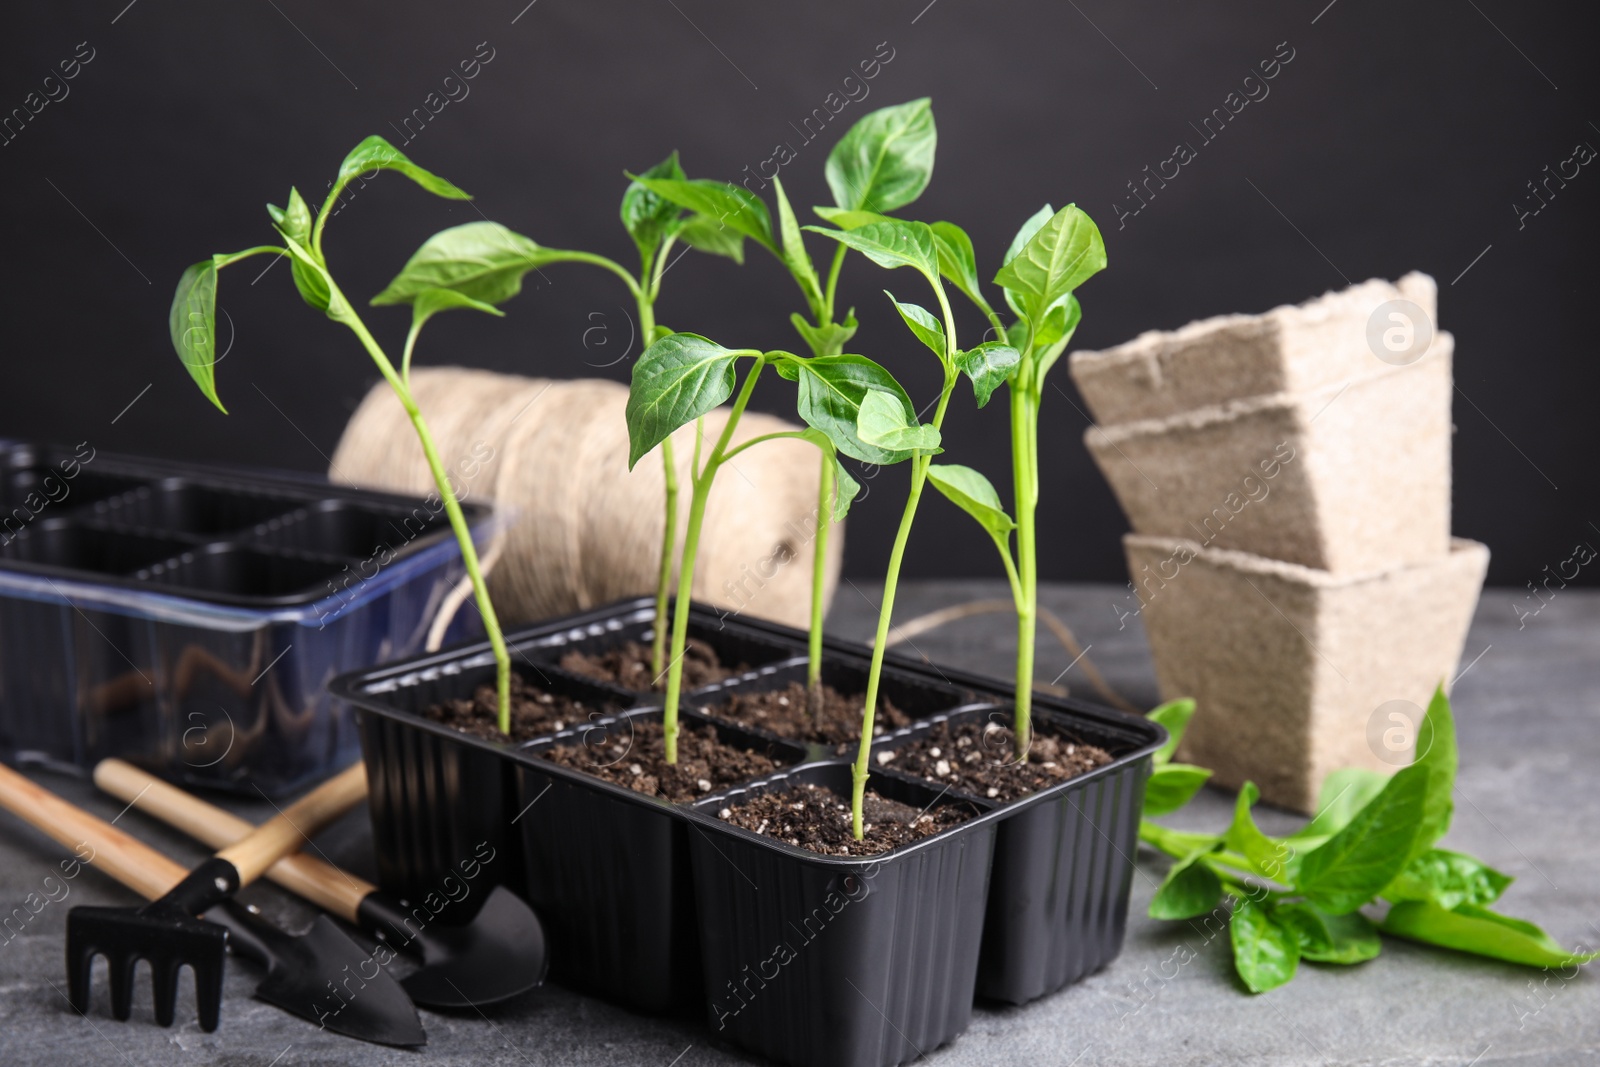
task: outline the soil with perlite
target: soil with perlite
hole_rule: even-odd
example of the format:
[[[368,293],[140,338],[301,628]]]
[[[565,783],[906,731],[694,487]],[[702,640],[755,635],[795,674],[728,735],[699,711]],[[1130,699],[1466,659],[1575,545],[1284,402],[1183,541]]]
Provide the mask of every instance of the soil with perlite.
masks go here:
[[[790,789],[765,793],[719,811],[717,816],[728,823],[819,854],[841,856],[873,856],[919,840],[969,820],[976,813],[965,803],[936,804],[921,810],[868,790],[863,797],[863,840],[857,841],[853,835],[850,799],[818,784],[802,783]]]
[[[1006,801],[1022,798],[1112,762],[1112,755],[1101,748],[1064,735],[1058,737],[1037,723],[1026,761],[1017,760],[1009,712],[996,712],[994,718],[956,723],[942,722],[930,729],[926,735],[892,749],[881,750],[874,756],[877,766],[889,768],[977,797]]]
[[[808,711],[806,685],[795,680],[782,689],[734,693],[719,703],[702,708],[705,714],[746,726],[762,729],[785,738],[838,746],[837,751],[844,751],[854,745],[860,737],[863,703],[862,695],[847,697],[831,686],[823,685],[820,723]],[[880,698],[873,731],[874,737],[910,724],[913,719],[886,699]]]
[[[571,649],[559,661],[560,667],[591,679],[641,692],[665,691],[667,680],[664,670],[658,678],[652,668],[652,646],[636,641],[630,642],[595,654]],[[682,686],[685,690],[700,688],[749,671],[749,665],[725,666],[714,649],[701,640],[690,638],[687,642],[683,659]]]
[[[745,782],[779,770],[784,765],[766,754],[720,741],[715,726],[680,721],[677,763],[666,763],[662,722],[655,720],[626,719],[603,730],[596,728],[577,743],[557,745],[541,753],[543,758],[638,792],[679,803],[692,801],[717,789]]]
[[[609,705],[588,703],[565,696],[544,691],[514,672],[511,678],[510,735],[503,734],[498,727],[498,701],[495,686],[491,683],[480,684],[471,698],[455,698],[429,708],[423,712],[424,717],[475,737],[495,741],[526,741],[545,736],[616,713],[619,709]]]

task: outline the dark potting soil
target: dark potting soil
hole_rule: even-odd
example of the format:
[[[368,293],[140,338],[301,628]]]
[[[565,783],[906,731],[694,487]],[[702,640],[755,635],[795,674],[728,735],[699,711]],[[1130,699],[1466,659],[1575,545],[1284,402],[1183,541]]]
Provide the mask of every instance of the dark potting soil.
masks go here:
[[[734,693],[721,702],[703,709],[706,714],[748,726],[760,728],[786,738],[838,746],[841,751],[855,745],[860,737],[863,703],[862,695],[846,696],[830,686],[822,686],[822,721],[819,727],[808,710],[806,685],[796,681],[779,690]],[[880,697],[878,710],[874,718],[874,736],[908,725],[912,719],[886,699]]]
[[[714,726],[680,721],[677,764],[666,763],[662,723],[655,720],[628,720],[607,731],[596,730],[581,743],[556,745],[541,753],[544,758],[638,792],[676,802],[689,802],[720,788],[745,782],[778,770],[783,764],[761,753],[721,742]]]
[[[518,674],[511,675],[511,732],[509,738],[499,730],[497,693],[493,683],[485,683],[477,688],[472,698],[456,698],[426,709],[423,714],[426,718],[479,738],[496,741],[526,741],[545,736],[617,711],[616,707],[588,704],[562,695],[545,692]]]
[[[820,854],[844,856],[874,856],[947,829],[971,818],[973,813],[965,804],[943,804],[923,810],[883,797],[869,789],[863,799],[863,840],[853,838],[850,799],[814,783],[802,783],[788,790],[768,792],[718,812],[719,818],[729,823]]]
[[[652,669],[652,647],[641,642],[630,641],[618,647],[597,653],[586,653],[576,649],[565,653],[558,663],[563,669],[597,680],[641,692],[665,690],[667,679],[664,672],[658,681]],[[715,650],[702,641],[690,637],[687,642],[683,661],[682,684],[685,690],[702,687],[751,670],[748,665],[724,666]]]
[[[1111,762],[1113,757],[1103,749],[1068,737],[1053,736],[1036,727],[1026,763],[1016,761],[1012,727],[996,719],[937,724],[923,737],[875,755],[878,766],[891,768],[976,796],[1005,801],[1021,798]]]

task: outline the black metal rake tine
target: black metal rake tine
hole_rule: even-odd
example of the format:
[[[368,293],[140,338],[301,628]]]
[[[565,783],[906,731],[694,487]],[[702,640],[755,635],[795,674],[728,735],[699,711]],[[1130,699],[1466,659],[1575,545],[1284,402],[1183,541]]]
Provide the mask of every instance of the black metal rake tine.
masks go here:
[[[266,871],[276,860],[298,848],[307,837],[358,803],[366,791],[363,767],[359,763],[293,803],[274,818],[186,874],[168,858],[111,825],[70,804],[7,767],[0,766],[0,805],[69,848],[90,841],[96,846],[95,866],[153,902],[141,908],[75,907],[68,912],[66,958],[72,1008],[87,1016],[90,1005],[91,967],[95,955],[105,955],[109,965],[113,1014],[121,1021],[130,1017],[134,972],[139,958],[151,962],[156,1019],[165,1027],[174,1022],[178,973],[187,964],[195,974],[200,1023],[205,1031],[216,1030],[220,1017],[228,928],[199,917]],[[405,1043],[421,1044],[421,1028],[412,1009],[410,1019],[402,1020]]]
[[[119,1022],[129,1019],[138,960],[150,963],[155,1020],[164,1028],[174,1023],[180,970],[187,964],[194,974],[202,1030],[212,1031],[218,1026],[228,932],[221,927],[190,915],[180,891],[192,885],[193,875],[159,902],[137,909],[82,907],[71,910],[68,920],[68,956],[70,996],[77,1010],[88,1013],[92,959],[101,954],[108,960],[112,1014]],[[207,890],[218,892],[214,883]]]
[[[127,1021],[131,1016],[131,1007],[135,968],[138,961],[136,957],[121,954],[108,956],[111,1001],[113,1017],[119,1021]]]

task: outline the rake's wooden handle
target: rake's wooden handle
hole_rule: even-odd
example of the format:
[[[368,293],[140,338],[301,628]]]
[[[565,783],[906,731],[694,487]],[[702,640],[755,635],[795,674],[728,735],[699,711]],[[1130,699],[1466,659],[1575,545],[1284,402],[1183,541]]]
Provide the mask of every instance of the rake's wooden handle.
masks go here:
[[[126,762],[109,758],[96,766],[92,775],[99,788],[213,848],[225,848],[244,839],[257,829],[252,823],[196,797]],[[266,871],[267,878],[329,912],[354,924],[361,901],[377,887],[324,861],[300,852],[281,858]]]
[[[158,899],[185,877],[187,871],[181,865],[108,823],[84,811],[4,765],[0,765],[0,805],[62,845],[75,851],[80,859],[148,899]],[[89,858],[81,854],[84,847],[91,850]]]
[[[316,833],[347,812],[367,796],[367,788],[364,764],[358,763],[325,782],[252,831],[244,838],[218,852],[217,856],[233,864],[239,874],[241,886],[250,884],[281,858],[299,850]]]

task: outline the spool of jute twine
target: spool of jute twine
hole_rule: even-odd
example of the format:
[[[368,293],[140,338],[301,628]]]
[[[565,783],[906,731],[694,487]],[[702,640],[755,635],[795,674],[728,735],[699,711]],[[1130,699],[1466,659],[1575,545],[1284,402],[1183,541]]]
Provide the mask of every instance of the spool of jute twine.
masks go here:
[[[411,387],[456,489],[467,500],[493,502],[500,524],[493,544],[483,552],[492,597],[503,623],[528,622],[656,591],[663,517],[664,474],[658,452],[627,470],[626,387],[610,381],[533,379],[462,368],[430,368],[413,371]],[[815,445],[784,438],[760,444],[729,461],[716,477],[703,524],[693,597],[725,610],[804,627],[808,618],[819,456]],[[413,426],[386,383],[372,388],[349,422],[331,463],[330,478],[347,484],[427,496],[435,487]],[[692,423],[673,435],[679,490],[677,545],[681,547],[687,519],[696,428]],[[735,432],[734,442],[797,427],[767,415],[746,413]],[[829,539],[825,594],[832,597],[843,546],[843,530],[836,525]],[[705,452],[727,424],[725,408],[704,417]]]

